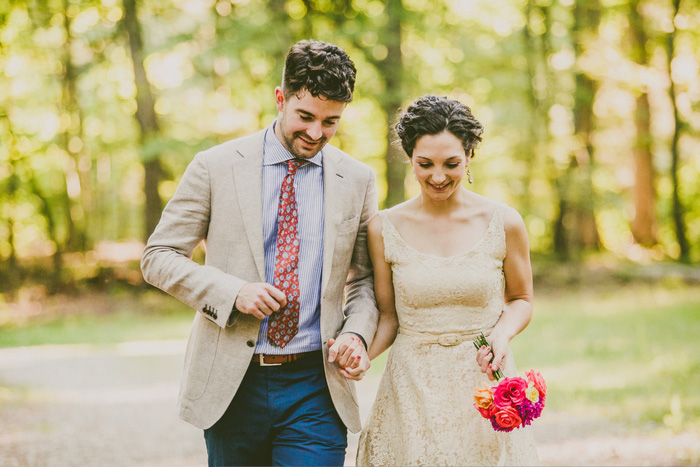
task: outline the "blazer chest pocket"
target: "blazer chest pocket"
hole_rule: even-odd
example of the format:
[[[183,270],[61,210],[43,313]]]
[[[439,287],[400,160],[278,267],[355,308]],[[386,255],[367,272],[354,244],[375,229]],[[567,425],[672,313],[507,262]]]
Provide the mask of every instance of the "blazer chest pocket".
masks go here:
[[[336,230],[335,247],[333,257],[333,267],[342,270],[346,270],[350,263],[355,244],[360,216],[358,215],[354,217],[340,222]],[[348,275],[345,273],[340,275],[343,276]]]
[[[340,222],[337,228],[337,235],[343,234],[354,233],[358,229],[360,218],[359,214],[355,216],[348,219],[345,219]]]

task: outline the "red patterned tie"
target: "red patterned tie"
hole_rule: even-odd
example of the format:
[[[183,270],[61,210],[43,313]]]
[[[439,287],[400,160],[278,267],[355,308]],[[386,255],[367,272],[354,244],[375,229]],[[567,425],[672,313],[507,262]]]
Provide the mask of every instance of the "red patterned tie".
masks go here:
[[[297,226],[298,222],[298,215],[294,184],[294,177],[298,168],[307,161],[293,160],[288,160],[288,171],[282,183],[278,208],[278,231],[277,236],[274,281],[274,286],[287,295],[287,305],[271,315],[268,322],[267,336],[271,344],[284,348],[298,332],[299,316],[299,286],[298,273],[299,243]]]

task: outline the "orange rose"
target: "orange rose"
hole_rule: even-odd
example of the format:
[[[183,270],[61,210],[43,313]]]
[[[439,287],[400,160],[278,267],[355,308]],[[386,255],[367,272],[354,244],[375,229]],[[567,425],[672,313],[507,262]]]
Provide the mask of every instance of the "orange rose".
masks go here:
[[[475,406],[480,407],[484,409],[489,409],[493,402],[493,393],[490,387],[486,382],[482,382],[480,387],[477,388],[474,393]]]
[[[529,372],[525,372],[529,382],[531,382],[538,391],[541,398],[545,399],[546,395],[547,387],[544,379],[540,373],[536,371],[531,369]]]

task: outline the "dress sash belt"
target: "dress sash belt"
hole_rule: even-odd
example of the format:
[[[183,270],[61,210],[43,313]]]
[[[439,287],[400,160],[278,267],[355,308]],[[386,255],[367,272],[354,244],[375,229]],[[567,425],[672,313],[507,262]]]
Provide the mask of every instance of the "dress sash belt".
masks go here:
[[[397,333],[410,337],[419,339],[423,344],[438,344],[445,347],[455,346],[461,344],[466,341],[472,341],[479,336],[482,331],[478,330],[449,333],[436,333],[420,331],[403,327],[400,327]],[[483,330],[485,337],[490,334],[491,329]]]

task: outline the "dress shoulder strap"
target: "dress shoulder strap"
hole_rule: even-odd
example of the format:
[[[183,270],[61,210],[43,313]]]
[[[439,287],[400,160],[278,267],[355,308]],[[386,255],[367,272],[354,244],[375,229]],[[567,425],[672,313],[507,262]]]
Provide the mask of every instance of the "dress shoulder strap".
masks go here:
[[[494,216],[493,220],[496,224],[497,230],[503,230],[504,226],[503,221],[504,215],[507,209],[508,209],[508,205],[499,202],[496,206],[493,215]]]
[[[382,210],[378,213],[382,223],[382,234],[384,242],[384,256],[387,263],[392,264],[398,262],[398,255],[400,248],[401,239],[396,229],[389,219],[387,210]]]
[[[495,239],[494,246],[496,255],[500,257],[504,258],[506,253],[506,240],[504,224],[504,215],[508,208],[508,205],[499,202],[496,206],[491,220],[493,236]]]

